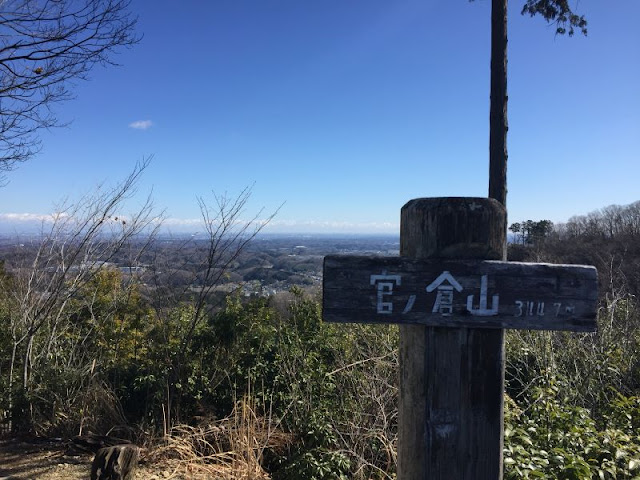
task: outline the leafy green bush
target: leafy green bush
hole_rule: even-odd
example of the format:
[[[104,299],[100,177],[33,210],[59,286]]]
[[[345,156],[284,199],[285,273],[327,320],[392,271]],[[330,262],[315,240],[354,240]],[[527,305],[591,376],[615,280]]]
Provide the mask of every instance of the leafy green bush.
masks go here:
[[[278,424],[293,435],[294,441],[286,451],[264,456],[274,479],[389,478],[395,468],[395,444],[397,396],[397,329],[385,326],[327,324],[322,322],[320,303],[294,287],[283,306],[272,299],[256,298],[244,303],[239,297],[228,297],[226,307],[197,330],[189,357],[191,361],[183,374],[193,379],[182,401],[183,414],[194,400],[217,416],[228,414],[238,396],[250,391],[259,404],[269,408],[269,415],[278,419]]]
[[[505,435],[504,462],[506,479],[536,478],[581,480],[594,479],[640,479],[640,436],[636,427],[640,403],[637,397],[629,398],[618,394],[610,409],[611,414],[601,428],[596,427],[596,422],[586,408],[570,405],[563,394],[564,386],[553,378],[547,377],[548,382],[532,387],[525,398],[521,398],[518,404],[507,395],[505,403]]]
[[[308,418],[300,419],[296,429],[299,433],[297,441],[289,452],[278,460],[282,466],[275,471],[273,476],[274,480],[285,480],[303,478],[313,480],[345,480],[352,477],[349,475],[351,464],[349,458],[339,448],[338,438],[334,427],[329,421],[331,415],[326,412],[316,412],[311,413]]]

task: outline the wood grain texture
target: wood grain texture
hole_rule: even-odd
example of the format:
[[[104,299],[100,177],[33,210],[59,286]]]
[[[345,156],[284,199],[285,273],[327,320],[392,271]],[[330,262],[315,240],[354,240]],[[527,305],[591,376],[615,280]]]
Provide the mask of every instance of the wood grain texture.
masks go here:
[[[597,270],[590,266],[562,265],[470,260],[416,260],[400,257],[337,256],[325,256],[323,280],[323,317],[325,321],[371,323],[415,323],[434,326],[582,331],[596,331]],[[478,310],[482,296],[482,276],[486,276],[486,291],[487,311],[496,306],[498,312],[482,315]],[[473,303],[469,309],[469,296]],[[497,294],[497,305],[493,302]]]
[[[587,331],[596,329],[597,275],[595,268],[586,266],[517,263],[506,261],[506,210],[497,199],[450,197],[411,200],[401,211],[400,257],[325,256],[323,284],[323,317],[326,322],[400,323],[400,389],[398,447],[398,478],[404,480],[497,480],[502,478],[504,363],[504,328]]]
[[[445,328],[400,324],[400,383],[398,461],[398,478],[404,480],[440,479],[445,480],[496,480],[502,477],[503,402],[504,380],[504,330],[497,329]],[[401,256],[413,260],[436,259],[505,259],[506,212],[503,206],[493,198],[419,198],[406,204],[401,211]]]

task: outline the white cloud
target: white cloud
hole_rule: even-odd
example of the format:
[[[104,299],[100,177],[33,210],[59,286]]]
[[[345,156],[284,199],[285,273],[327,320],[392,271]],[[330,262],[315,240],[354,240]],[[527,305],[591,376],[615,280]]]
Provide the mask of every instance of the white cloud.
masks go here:
[[[51,221],[54,215],[50,214],[45,214],[23,213],[0,213],[0,221],[11,222],[34,222]]]
[[[129,124],[129,127],[135,129],[142,130],[146,130],[150,128],[153,124],[154,123],[150,120],[139,120]]]
[[[10,235],[14,236],[18,234],[36,234],[40,232],[45,228],[52,224],[55,214],[18,213],[0,213],[0,234],[5,235]]]
[[[241,219],[237,221],[238,226],[243,226],[247,223],[251,223],[250,231],[253,227],[264,227],[263,233],[304,234],[310,233],[329,234],[399,234],[399,224],[392,222],[358,222],[340,221],[279,219],[275,218],[268,222],[261,220],[254,221]],[[162,228],[177,233],[204,231],[204,224],[202,218],[183,218],[169,217],[161,219]]]
[[[399,230],[399,224],[390,222],[359,222],[337,221],[324,221],[310,220],[306,221],[273,219],[266,227],[265,232],[310,233],[379,233],[383,234],[392,233],[397,233]]]
[[[264,221],[238,220],[238,226],[242,227],[247,223],[251,223],[250,231],[253,227],[264,227],[263,233],[306,234],[310,233],[341,234],[398,234],[400,224],[391,222],[357,222],[341,221],[277,219],[276,218],[267,223]],[[38,229],[44,224],[51,224],[56,216],[66,217],[65,213],[40,214],[30,213],[0,213],[0,233],[16,228],[25,229]],[[203,218],[183,218],[169,217],[156,219],[153,221],[161,223],[161,229],[176,233],[191,233],[204,231]],[[119,219],[128,219],[123,215],[119,215]]]
[[[162,225],[167,227],[178,226],[202,226],[204,221],[200,218],[192,219],[187,219],[175,218],[172,217],[168,218],[162,219]]]

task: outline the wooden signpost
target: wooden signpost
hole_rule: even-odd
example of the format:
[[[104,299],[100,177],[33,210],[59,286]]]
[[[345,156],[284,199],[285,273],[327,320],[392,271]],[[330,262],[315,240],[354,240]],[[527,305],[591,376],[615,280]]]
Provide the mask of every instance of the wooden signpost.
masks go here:
[[[324,289],[323,316],[326,321],[338,322],[391,323],[415,323],[432,326],[584,331],[588,332],[596,330],[597,274],[595,267],[472,260],[414,260],[395,257],[327,256],[324,262]]]
[[[501,203],[492,198],[429,198],[413,200],[404,206],[401,213],[400,258],[382,257],[329,256],[325,258],[323,286],[323,319],[337,322],[400,323],[400,383],[398,449],[398,480],[498,480],[502,478],[504,366],[504,328],[551,330],[594,331],[596,327],[597,275],[594,267],[505,262],[506,211]]]

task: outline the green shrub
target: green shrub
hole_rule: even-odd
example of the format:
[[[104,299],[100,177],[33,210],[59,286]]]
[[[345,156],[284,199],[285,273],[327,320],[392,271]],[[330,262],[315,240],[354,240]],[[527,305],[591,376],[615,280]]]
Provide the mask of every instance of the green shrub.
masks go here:
[[[636,427],[640,404],[637,398],[628,398],[618,394],[610,406],[610,415],[602,428],[598,428],[588,409],[569,404],[563,393],[564,386],[552,376],[547,384],[534,386],[517,403],[507,395],[505,403],[505,435],[504,462],[506,479],[534,478],[583,480],[592,479],[640,479],[640,436]]]

